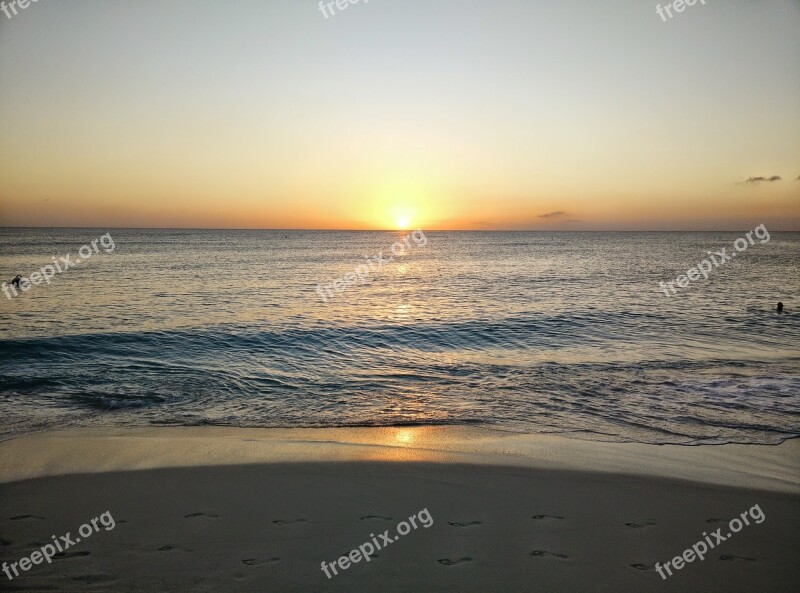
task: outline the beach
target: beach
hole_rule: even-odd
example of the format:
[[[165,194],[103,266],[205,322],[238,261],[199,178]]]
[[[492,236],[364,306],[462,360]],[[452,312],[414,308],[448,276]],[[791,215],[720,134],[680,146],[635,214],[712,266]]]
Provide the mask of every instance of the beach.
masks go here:
[[[341,0],[318,2],[49,2],[0,0],[0,592],[27,593],[800,593],[800,119],[800,3],[795,0],[655,4],[625,0],[404,2]]]
[[[15,562],[70,531],[74,540],[81,525],[107,512],[114,518],[111,530],[103,526],[47,563],[42,561],[3,586],[8,591],[479,591],[797,591],[800,569],[795,561],[800,535],[800,442],[792,440],[779,445],[663,446],[592,442],[573,439],[446,427],[298,430],[207,428],[79,429],[30,435],[0,443],[0,554],[3,562]],[[668,575],[662,566],[718,529],[725,540]],[[369,561],[357,552],[358,563],[338,560],[372,541]],[[750,522],[728,536],[731,520],[745,513]]]

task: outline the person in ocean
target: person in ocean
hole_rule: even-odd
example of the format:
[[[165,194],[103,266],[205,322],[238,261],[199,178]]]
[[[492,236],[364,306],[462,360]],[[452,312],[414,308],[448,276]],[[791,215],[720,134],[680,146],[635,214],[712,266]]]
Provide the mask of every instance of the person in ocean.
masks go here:
[[[777,312],[782,314],[784,306],[782,302],[778,302],[777,307]]]
[[[22,279],[20,275],[17,275],[16,277],[12,279],[11,284],[12,286],[19,287],[21,279]]]

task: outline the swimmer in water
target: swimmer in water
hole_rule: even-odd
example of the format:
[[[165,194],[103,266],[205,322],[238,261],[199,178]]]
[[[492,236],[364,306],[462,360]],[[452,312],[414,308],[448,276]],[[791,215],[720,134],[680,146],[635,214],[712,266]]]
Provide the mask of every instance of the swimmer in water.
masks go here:
[[[777,307],[777,312],[782,314],[784,306],[782,302],[778,302]]]
[[[18,274],[11,282],[11,290],[16,297],[18,294],[16,289],[20,287],[20,283],[22,279]],[[11,294],[9,292],[9,286],[4,282],[2,282],[2,291],[9,300],[12,298]]]

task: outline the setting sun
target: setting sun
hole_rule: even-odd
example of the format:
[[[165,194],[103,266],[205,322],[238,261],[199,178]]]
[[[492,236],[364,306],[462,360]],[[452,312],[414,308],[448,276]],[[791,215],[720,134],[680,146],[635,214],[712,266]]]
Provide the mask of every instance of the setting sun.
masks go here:
[[[398,229],[404,230],[408,228],[409,226],[409,222],[408,218],[398,218],[396,222]]]

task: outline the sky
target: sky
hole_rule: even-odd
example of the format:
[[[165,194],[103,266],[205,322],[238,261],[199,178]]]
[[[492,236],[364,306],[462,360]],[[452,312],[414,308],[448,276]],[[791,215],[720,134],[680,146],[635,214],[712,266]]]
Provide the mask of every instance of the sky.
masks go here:
[[[429,0],[374,0],[321,11],[318,0],[38,0],[9,18],[0,11],[0,226],[376,229],[665,230],[744,230],[763,223],[771,230],[800,230],[800,0],[705,0],[663,21],[650,0]]]

